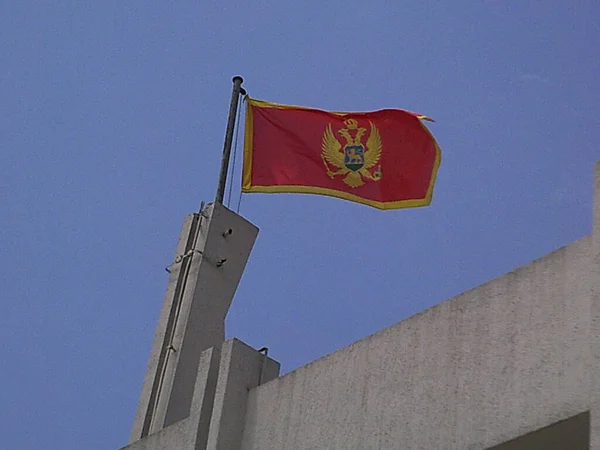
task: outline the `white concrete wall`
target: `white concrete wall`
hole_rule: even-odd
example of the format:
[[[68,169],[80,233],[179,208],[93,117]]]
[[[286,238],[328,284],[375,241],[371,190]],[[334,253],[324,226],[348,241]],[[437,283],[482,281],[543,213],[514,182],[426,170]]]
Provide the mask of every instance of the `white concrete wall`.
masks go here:
[[[592,270],[592,239],[591,235],[525,266],[443,303],[251,391],[248,400],[242,446],[243,450],[296,449],[461,449],[485,449],[590,409],[590,394],[592,278],[596,279],[596,270]]]
[[[193,386],[182,398],[189,416],[138,440],[144,417],[138,414],[128,450],[205,449],[285,450],[320,449],[524,450],[568,448],[574,450],[586,447],[588,437],[591,450],[600,450],[600,227],[600,165],[596,165],[594,233],[532,263],[456,297],[286,375],[256,387],[259,379],[270,380],[278,375],[278,363],[264,356],[235,339],[224,344],[221,358],[221,342],[202,353],[195,368]],[[150,379],[146,379],[139,410],[147,408]],[[165,332],[166,308],[157,332],[158,344]],[[575,441],[569,441],[569,433],[579,433]]]
[[[120,450],[173,450],[175,449],[190,450],[195,450],[195,440],[194,436],[190,431],[190,419],[188,418],[164,428],[156,433],[135,441],[124,447]]]

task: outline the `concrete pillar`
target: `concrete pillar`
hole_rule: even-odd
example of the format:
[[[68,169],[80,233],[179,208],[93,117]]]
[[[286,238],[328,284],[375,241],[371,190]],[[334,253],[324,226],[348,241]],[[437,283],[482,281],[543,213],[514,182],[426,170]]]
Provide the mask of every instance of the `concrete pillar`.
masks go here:
[[[211,348],[203,352],[201,358],[192,401],[190,420],[190,433],[192,433],[194,444],[193,450],[202,450],[206,449],[210,423],[212,415],[220,364],[220,359],[221,353],[219,349]]]
[[[131,443],[121,450],[205,450],[218,377],[220,357],[220,351],[214,348],[210,348],[201,353],[192,402],[190,416],[171,425],[165,427],[157,432],[144,437]]]
[[[207,450],[240,450],[249,390],[278,377],[280,367],[279,363],[253,349],[237,339],[230,339],[222,347],[221,359],[212,415],[208,437]]]
[[[171,267],[171,274],[154,341],[130,440],[132,442],[156,432],[189,416],[198,374],[201,353],[210,347],[219,350],[225,338],[224,322],[258,232],[253,224],[219,204],[209,204],[201,213],[188,216],[185,220],[177,248],[175,260]]]
[[[189,416],[127,445],[121,450],[194,450],[217,449],[235,450],[241,448],[241,440],[245,420],[246,406],[249,390],[278,376],[279,372],[279,363],[257,351],[235,338],[223,344],[222,350],[211,348],[204,351],[200,356]]]
[[[157,327],[144,380],[136,414],[130,437],[129,442],[135,442],[143,437],[142,431],[152,395],[156,395],[156,391],[153,391],[152,387],[157,377],[157,371],[159,363],[159,359],[164,358],[163,351],[164,343],[166,339],[167,329],[173,327],[174,315],[174,301],[176,288],[180,279],[182,264],[172,264],[164,302],[160,313]],[[192,247],[196,228],[198,225],[199,215],[195,214],[191,214],[185,218],[175,252],[175,259],[179,258],[179,256],[187,253]]]

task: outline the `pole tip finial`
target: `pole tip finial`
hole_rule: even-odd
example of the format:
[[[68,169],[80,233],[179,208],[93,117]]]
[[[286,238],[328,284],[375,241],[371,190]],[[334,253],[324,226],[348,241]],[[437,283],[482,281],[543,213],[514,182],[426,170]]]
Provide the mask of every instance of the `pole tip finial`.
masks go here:
[[[243,83],[244,80],[243,79],[241,76],[234,76],[232,80],[234,84],[235,83],[239,80],[240,84]]]

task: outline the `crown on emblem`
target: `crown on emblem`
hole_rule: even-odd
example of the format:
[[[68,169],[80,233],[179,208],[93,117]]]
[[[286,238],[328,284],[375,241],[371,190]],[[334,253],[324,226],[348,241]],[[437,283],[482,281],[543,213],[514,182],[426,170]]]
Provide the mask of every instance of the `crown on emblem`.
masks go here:
[[[344,121],[344,123],[347,127],[349,129],[357,129],[358,127],[358,123],[356,120],[352,119],[348,119]]]

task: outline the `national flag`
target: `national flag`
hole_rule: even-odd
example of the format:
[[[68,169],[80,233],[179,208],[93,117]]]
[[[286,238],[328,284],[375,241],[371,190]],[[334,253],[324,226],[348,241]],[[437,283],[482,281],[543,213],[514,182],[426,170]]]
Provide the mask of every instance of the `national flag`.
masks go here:
[[[431,202],[435,180],[441,157],[440,149],[435,139],[423,123],[428,117],[400,109],[386,109],[370,112],[332,112],[303,107],[283,105],[257,100],[246,97],[247,104],[242,191],[248,193],[308,193],[336,197],[372,206],[381,209],[392,209],[425,206]]]

